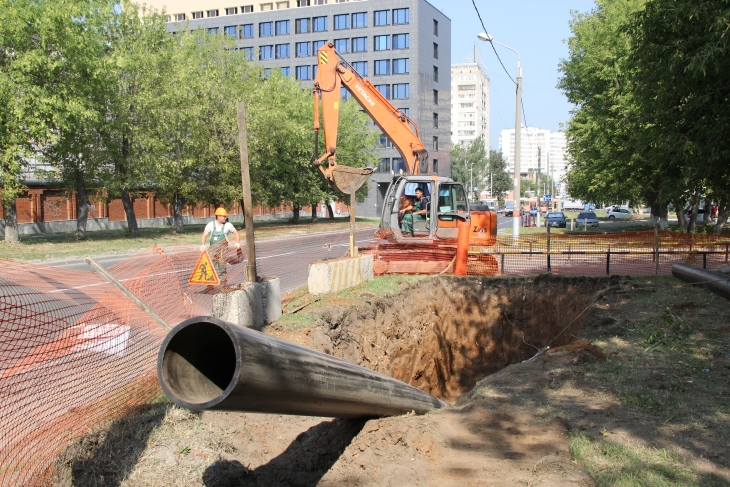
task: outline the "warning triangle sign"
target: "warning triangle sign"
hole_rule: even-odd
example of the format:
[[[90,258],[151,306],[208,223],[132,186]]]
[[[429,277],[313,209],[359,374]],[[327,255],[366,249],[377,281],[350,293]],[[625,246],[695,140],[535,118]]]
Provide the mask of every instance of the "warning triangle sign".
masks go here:
[[[219,285],[220,281],[209,255],[207,251],[203,251],[195,266],[191,275],[188,280],[189,284],[214,285]]]

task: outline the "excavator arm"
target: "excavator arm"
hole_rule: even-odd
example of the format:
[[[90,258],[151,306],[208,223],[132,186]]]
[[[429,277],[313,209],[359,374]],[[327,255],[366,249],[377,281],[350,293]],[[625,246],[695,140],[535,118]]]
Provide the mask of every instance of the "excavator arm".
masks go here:
[[[406,164],[408,175],[417,175],[427,167],[428,154],[418,134],[418,128],[415,122],[392,105],[374,86],[370,81],[362,77],[345,61],[337,53],[331,41],[318,50],[318,68],[314,84],[314,120],[315,142],[314,163],[336,189],[345,193],[354,192],[366,179],[372,173],[372,169],[361,169],[338,165],[336,161],[336,145],[338,129],[339,110],[341,102],[340,88],[344,85],[381,130],[393,143],[400,153]],[[320,155],[318,145],[320,125],[320,106],[324,126],[326,150],[324,154]]]

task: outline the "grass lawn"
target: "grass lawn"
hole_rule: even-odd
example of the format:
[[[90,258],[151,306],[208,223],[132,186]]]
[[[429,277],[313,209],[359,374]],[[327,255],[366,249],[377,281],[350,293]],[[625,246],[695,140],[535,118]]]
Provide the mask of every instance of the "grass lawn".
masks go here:
[[[53,234],[21,236],[19,244],[7,244],[3,241],[0,242],[0,258],[27,260],[79,257],[102,254],[129,253],[155,245],[163,246],[184,244],[199,245],[204,225],[187,225],[182,233],[176,234],[169,227],[140,229],[139,238],[130,238],[125,230],[88,232],[85,240],[79,241],[71,234]],[[330,219],[319,219],[313,224],[310,219],[304,219],[298,224],[292,224],[284,220],[256,221],[254,225],[256,240],[286,235],[349,230],[349,217]],[[377,227],[378,220],[370,218],[357,218],[357,228]],[[245,231],[235,224],[241,235],[241,240],[245,239]]]

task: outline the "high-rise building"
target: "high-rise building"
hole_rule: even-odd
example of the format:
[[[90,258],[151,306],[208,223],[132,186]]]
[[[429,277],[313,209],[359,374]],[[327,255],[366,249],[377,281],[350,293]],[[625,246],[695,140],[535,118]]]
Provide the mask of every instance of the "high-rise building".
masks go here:
[[[265,70],[279,68],[288,76],[294,77],[305,86],[311,87],[317,70],[317,50],[327,41],[334,42],[336,50],[363,76],[369,78],[379,91],[417,123],[420,137],[429,152],[429,172],[440,175],[450,175],[450,80],[446,72],[451,66],[450,19],[425,0],[296,0],[241,4],[250,0],[242,0],[238,3],[222,3],[218,0],[147,0],[147,5],[169,13],[168,31],[174,32],[184,28],[194,29],[201,28],[212,34],[225,34],[235,38],[241,55],[262,65]],[[398,173],[404,166],[401,156],[384,134],[378,143],[379,163],[369,181],[369,193],[365,202],[356,208],[360,216],[380,216],[384,197],[393,172]]]
[[[453,89],[451,95],[451,144],[470,144],[478,137],[483,137],[485,149],[489,150],[490,114],[490,82],[481,63],[481,54],[479,48],[475,45],[470,57],[459,63],[451,65],[451,85]]]
[[[549,130],[522,126],[521,131],[520,171],[522,175],[535,172],[539,163],[541,174],[550,174],[556,182],[562,181],[566,171],[566,141],[564,132],[553,132]],[[507,163],[507,169],[508,173],[514,173],[515,129],[505,129],[500,132],[499,149],[503,154]]]

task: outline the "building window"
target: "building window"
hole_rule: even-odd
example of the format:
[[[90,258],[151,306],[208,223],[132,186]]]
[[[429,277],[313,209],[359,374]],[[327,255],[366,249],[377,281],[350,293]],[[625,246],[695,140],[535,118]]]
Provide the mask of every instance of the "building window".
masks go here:
[[[289,20],[284,20],[280,21],[276,21],[275,24],[275,34],[278,35],[287,35],[290,33]]]
[[[358,61],[360,62],[355,62],[351,63],[351,65],[355,71],[363,77],[368,76],[368,62],[366,61]]]
[[[401,112],[407,116],[409,116],[410,112],[409,108],[398,108],[397,110],[401,111]]]
[[[390,35],[382,35],[380,36],[374,36],[374,51],[386,50],[390,50]]]
[[[290,67],[282,67],[280,68],[283,75],[287,77],[290,77]]]
[[[439,149],[438,142],[438,138],[437,136],[433,136],[432,146],[432,150],[434,151],[438,151]]]
[[[397,174],[401,173],[405,173],[407,172],[407,168],[404,162],[403,158],[398,157],[392,159],[392,171]]]
[[[438,97],[438,90],[433,90],[433,101],[435,105],[438,105],[439,102]]]
[[[390,99],[390,85],[388,84],[383,84],[381,85],[374,85],[377,90],[387,99]]]
[[[367,15],[366,11],[361,13],[352,13],[352,29],[363,28],[367,28]]]
[[[438,113],[433,113],[433,128],[437,129],[438,127]]]
[[[400,9],[393,9],[393,25],[400,24],[409,24],[409,8],[402,8]]]
[[[349,52],[349,39],[335,39],[334,42],[335,46],[335,50],[341,53],[345,53]]]
[[[260,46],[259,59],[259,60],[263,60],[272,59],[273,57],[273,46],[271,45]]]
[[[260,5],[260,10],[263,11],[269,11],[273,10],[273,3],[266,3]]]
[[[203,19],[203,11],[199,11],[197,12],[192,12],[192,19],[194,20],[199,19]]]
[[[327,0],[312,0],[312,5],[325,5],[327,4]]]
[[[436,36],[438,36],[438,21],[434,19],[433,22],[433,34]]]
[[[327,31],[327,19],[326,15],[321,17],[315,17],[312,19],[313,25],[313,30],[314,32],[318,32]]]
[[[296,44],[296,57],[306,57],[311,56],[311,46],[309,42],[299,42],[297,43]]]
[[[229,37],[236,39],[238,38],[238,26],[227,26],[225,27],[224,28],[224,34]]]
[[[390,60],[375,60],[374,63],[374,75],[390,75]]]
[[[433,159],[433,173],[438,174],[438,159]]]
[[[434,82],[438,82],[438,68],[437,66],[433,66],[433,74]]]
[[[244,47],[240,49],[243,54],[243,58],[249,61],[253,61],[254,59],[254,48],[252,47]]]
[[[310,80],[311,78],[311,67],[308,65],[304,66],[296,66],[295,71],[295,76],[297,80]]]
[[[389,173],[390,171],[390,158],[381,158],[376,172],[385,173]]]
[[[351,96],[351,95],[348,89],[344,87],[341,87],[340,90],[340,95],[343,102],[348,100]]]
[[[399,84],[393,84],[393,99],[409,99],[409,83],[401,83]]]
[[[276,8],[279,9],[288,9],[289,7],[289,2],[287,1],[276,2]]]
[[[305,7],[310,6],[310,0],[297,0],[297,7]]]
[[[241,13],[253,13],[253,5],[249,5],[245,6],[242,6],[241,9]]]
[[[273,22],[262,22],[260,23],[259,24],[259,37],[265,37],[272,36],[273,34]]]
[[[319,41],[313,41],[312,45],[313,47],[313,51],[314,53],[318,52],[319,49],[326,44],[327,41],[325,40],[321,40]]]
[[[236,7],[225,8],[226,15],[236,15],[238,12],[238,8]]]
[[[401,59],[393,59],[393,68],[392,70],[393,74],[409,74],[409,58],[403,58]]]
[[[433,57],[436,59],[438,59],[438,45],[437,43],[433,43]]]
[[[374,11],[374,26],[383,26],[390,25],[390,10],[383,10],[379,11]]]
[[[334,30],[340,30],[349,29],[349,24],[350,18],[349,14],[343,14],[339,15],[333,15],[334,26]]]
[[[248,38],[252,38],[254,37],[254,33],[253,28],[254,28],[254,24],[243,24],[245,25],[241,25],[241,27],[240,38],[244,39]]]
[[[393,148],[393,144],[391,140],[385,135],[381,133],[377,141],[376,142],[376,148]]]
[[[311,32],[310,25],[310,18],[304,18],[300,19],[295,19],[295,30],[296,34],[308,33]]]
[[[463,91],[472,91],[476,89],[476,85],[474,84],[470,84],[472,85],[458,85],[458,90]]]
[[[185,21],[185,14],[183,13],[181,14],[174,14],[174,21],[178,22],[181,21]]]
[[[409,33],[403,34],[393,34],[393,49],[404,49],[409,48]]]
[[[211,17],[218,17],[219,15],[219,10],[217,9],[213,9],[215,10],[209,10],[206,12],[206,16],[210,18]]]
[[[207,32],[209,33],[207,34],[211,34],[215,35],[219,33],[219,28],[217,27],[212,27],[214,28],[209,28]]]
[[[317,74],[318,70],[318,65],[313,65],[312,68],[312,75],[313,79],[316,79]]]
[[[356,38],[352,38],[352,51],[353,53],[362,52],[367,52],[367,37],[360,37]]]
[[[275,48],[275,55],[276,59],[285,59],[290,57],[290,44],[286,43],[288,44],[277,44]]]

